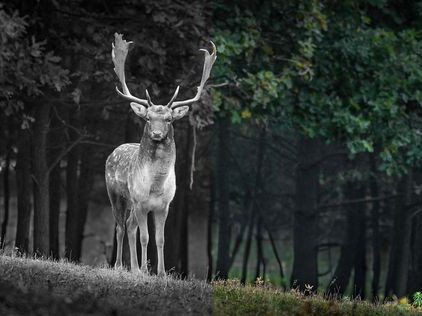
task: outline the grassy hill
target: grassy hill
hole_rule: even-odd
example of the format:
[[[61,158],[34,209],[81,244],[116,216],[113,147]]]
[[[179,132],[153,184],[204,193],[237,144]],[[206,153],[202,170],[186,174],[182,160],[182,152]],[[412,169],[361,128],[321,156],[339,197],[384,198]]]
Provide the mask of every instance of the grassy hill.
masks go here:
[[[238,281],[215,282],[211,285],[204,282],[191,280],[187,281],[177,279],[169,276],[164,278],[115,270],[107,268],[96,268],[68,263],[63,261],[57,262],[46,260],[38,260],[0,255],[0,315],[156,315],[297,315],[319,315],[323,316],[346,315],[421,315],[421,310],[413,307],[405,302],[374,305],[370,303],[345,299],[341,300],[326,300],[320,295],[305,296],[295,291],[284,292],[278,289],[262,284],[251,286],[241,286]]]
[[[211,315],[211,286],[204,282],[179,280],[172,277],[161,278],[141,274],[137,275],[124,271],[117,271],[106,268],[96,268],[63,262],[46,261],[4,256],[0,256],[0,315],[136,315]]]
[[[245,286],[241,286],[238,281],[232,280],[227,281],[215,282],[213,285],[213,307],[214,315],[279,315],[288,316],[292,315],[297,316],[338,316],[342,315],[359,316],[387,316],[422,315],[422,310],[414,307],[405,299],[400,300],[400,302],[393,302],[386,304],[372,304],[366,301],[352,300],[346,298],[339,300],[328,300],[317,294],[308,296],[293,290],[285,292],[273,287],[262,284],[258,284]]]

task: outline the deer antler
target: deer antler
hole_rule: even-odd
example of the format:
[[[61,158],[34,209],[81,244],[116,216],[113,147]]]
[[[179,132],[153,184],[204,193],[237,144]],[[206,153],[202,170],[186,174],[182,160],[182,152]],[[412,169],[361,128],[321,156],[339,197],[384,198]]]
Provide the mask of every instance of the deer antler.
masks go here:
[[[154,106],[155,104],[154,105],[151,99],[150,95],[147,89],[146,88],[146,93],[148,105],[150,106]]]
[[[196,102],[200,99],[204,86],[210,75],[212,67],[217,57],[216,54],[216,47],[212,41],[211,40],[212,47],[213,49],[211,54],[205,49],[200,49],[200,50],[205,52],[205,57],[204,61],[203,72],[200,84],[197,88],[197,92],[194,98],[182,101],[178,101],[171,103],[176,97],[178,92],[177,88],[176,91],[169,104],[171,104],[171,108],[175,108],[181,106],[190,104]]]
[[[132,41],[128,42],[122,39],[123,35],[121,34],[115,33],[115,43],[112,43],[112,60],[114,64],[114,70],[119,79],[123,90],[123,94],[116,85],[116,90],[119,94],[121,96],[130,101],[138,103],[147,107],[149,104],[147,100],[138,98],[132,95],[131,94],[126,84],[125,79],[124,67],[126,58],[128,53],[128,48]]]
[[[177,87],[173,96],[169,102],[168,102],[167,106],[169,107],[171,106],[173,102],[176,98],[178,94],[180,86],[177,86]]]

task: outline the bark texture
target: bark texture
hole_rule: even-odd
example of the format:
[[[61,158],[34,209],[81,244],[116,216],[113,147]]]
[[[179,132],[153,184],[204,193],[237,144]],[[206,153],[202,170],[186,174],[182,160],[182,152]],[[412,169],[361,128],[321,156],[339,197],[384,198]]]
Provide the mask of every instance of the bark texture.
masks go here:
[[[217,182],[217,192],[218,196],[217,205],[218,233],[217,259],[216,266],[216,273],[219,279],[228,279],[228,269],[230,257],[230,230],[229,197],[230,191],[229,158],[228,148],[230,148],[230,135],[228,118],[220,118],[218,122],[218,133],[217,170],[216,178]]]
[[[30,194],[32,186],[31,175],[31,146],[29,130],[24,130],[20,129],[18,135],[18,149],[16,167],[17,200],[17,210],[18,214],[17,219],[17,227],[15,245],[19,252],[23,253],[27,253],[29,249],[30,221],[31,219],[31,194]]]
[[[48,102],[41,102],[35,106],[35,120],[33,128],[33,164],[34,186],[34,252],[40,255],[44,255],[48,256],[50,251],[49,215],[50,210],[49,205],[49,172],[47,162],[47,136],[49,129],[49,117],[51,106]]]
[[[300,290],[304,290],[306,285],[312,286],[313,290],[317,290],[318,282],[317,249],[317,241],[318,237],[317,226],[317,209],[320,167],[316,160],[319,158],[319,151],[320,145],[318,139],[311,139],[300,136],[298,143],[298,158],[299,162],[296,172],[296,191],[294,217],[293,236],[293,247],[294,255],[293,268],[291,280],[291,285]]]

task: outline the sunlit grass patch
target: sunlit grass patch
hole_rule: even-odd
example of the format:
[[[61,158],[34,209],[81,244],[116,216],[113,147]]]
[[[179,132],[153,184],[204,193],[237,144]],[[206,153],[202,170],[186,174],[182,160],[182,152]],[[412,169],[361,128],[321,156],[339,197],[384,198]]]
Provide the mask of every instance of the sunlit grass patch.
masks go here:
[[[258,284],[242,286],[238,280],[229,280],[227,281],[217,281],[213,283],[213,315],[220,315],[315,315],[321,316],[344,315],[366,315],[370,316],[377,315],[381,316],[388,315],[421,315],[421,310],[409,304],[401,304],[398,302],[394,302],[386,304],[372,304],[368,302],[357,300],[351,300],[347,298],[340,300],[328,300],[318,294],[305,296],[304,294],[292,290],[285,292],[275,287],[258,282]]]

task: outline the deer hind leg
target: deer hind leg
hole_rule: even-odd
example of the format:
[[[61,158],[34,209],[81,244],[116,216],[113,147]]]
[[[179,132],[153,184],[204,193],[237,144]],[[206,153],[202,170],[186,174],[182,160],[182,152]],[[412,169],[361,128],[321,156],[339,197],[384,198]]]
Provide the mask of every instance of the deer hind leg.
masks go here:
[[[148,228],[147,223],[147,213],[142,211],[140,211],[136,213],[136,215],[140,231],[140,239],[142,251],[141,271],[145,273],[149,272],[148,271],[147,260],[147,248],[149,240]]]
[[[123,268],[122,259],[123,242],[125,231],[125,216],[126,204],[123,198],[118,195],[119,194],[109,193],[110,200],[114,217],[116,222],[116,240],[117,244],[116,259],[114,267],[117,268]]]
[[[124,231],[125,233],[124,227],[122,227],[118,222],[116,225],[116,236],[117,244],[116,259],[114,267],[115,269],[119,269],[122,268],[122,251],[123,245]]]
[[[137,255],[136,243],[136,239],[138,224],[137,219],[134,213],[134,211],[131,211],[130,215],[126,223],[128,239],[129,247],[130,251],[131,271],[133,272],[137,272],[139,271],[139,267]]]
[[[164,229],[167,216],[168,212],[168,206],[162,211],[158,211],[154,212],[155,234],[156,243],[158,259],[157,271],[157,275],[160,276],[165,276],[164,252]]]

